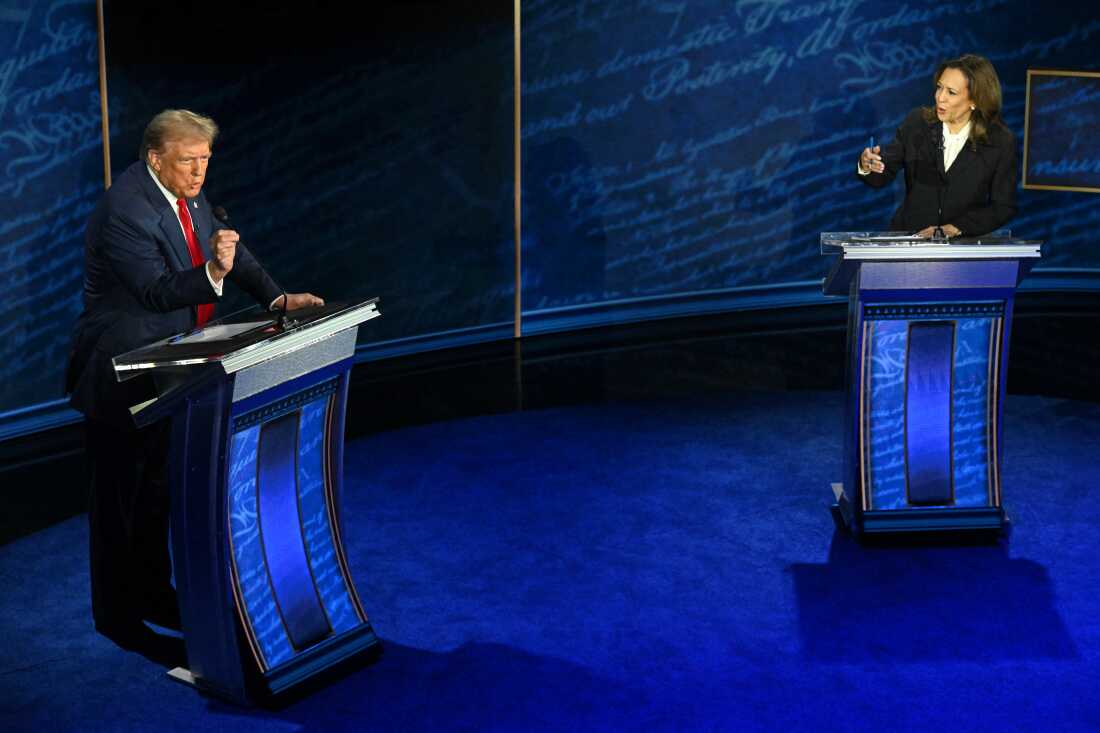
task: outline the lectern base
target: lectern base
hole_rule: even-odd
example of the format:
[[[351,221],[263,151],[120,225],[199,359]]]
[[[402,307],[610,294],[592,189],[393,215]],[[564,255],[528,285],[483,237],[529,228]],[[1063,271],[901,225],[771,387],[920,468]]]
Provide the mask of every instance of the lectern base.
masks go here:
[[[188,668],[176,667],[165,673],[170,679],[193,689],[205,695],[213,697],[223,701],[243,707],[250,707],[253,702],[248,699],[239,697],[208,684],[204,684],[199,678],[195,677]]]
[[[167,676],[172,679],[188,686],[197,688],[198,687],[196,679],[188,669],[181,667],[177,667],[167,672]]]
[[[249,694],[239,695],[222,689],[195,675],[188,668],[176,667],[166,673],[169,678],[203,693],[243,707],[277,705],[298,699],[313,689],[364,665],[372,663],[382,652],[382,645],[367,624],[355,630],[329,639],[301,654],[291,662],[262,676],[256,675],[248,686]]]
[[[842,483],[832,483],[831,487],[834,498],[834,502],[830,508],[833,519],[838,528],[847,531],[851,533],[854,520],[852,506],[844,491],[844,487]]]
[[[831,483],[834,502],[830,508],[835,523],[855,536],[866,535],[906,534],[934,532],[945,533],[991,533],[1007,535],[1009,527],[1009,520],[1002,507],[949,507],[870,511],[856,512],[841,483]]]

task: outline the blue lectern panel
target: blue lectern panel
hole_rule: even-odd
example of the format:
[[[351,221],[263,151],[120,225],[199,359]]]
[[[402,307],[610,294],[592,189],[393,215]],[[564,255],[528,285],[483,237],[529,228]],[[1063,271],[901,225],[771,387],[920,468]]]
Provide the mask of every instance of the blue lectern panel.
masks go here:
[[[974,507],[991,505],[989,460],[990,456],[990,408],[991,390],[996,383],[996,375],[991,373],[991,365],[995,362],[991,358],[995,319],[991,318],[960,319],[957,323],[954,363],[953,408],[953,472],[955,488],[955,505]]]
[[[335,522],[332,518],[333,498],[327,490],[330,486],[325,474],[325,437],[329,406],[327,400],[318,400],[303,406],[301,413],[301,444],[299,450],[299,504],[305,541],[316,587],[333,630],[338,633],[352,629],[363,621],[344,574],[340,572],[340,564],[332,532]]]
[[[906,507],[905,420],[905,399],[906,353],[908,346],[908,323],[903,320],[868,321],[869,370],[867,388],[869,403],[867,411],[868,448],[867,463],[870,509],[895,509]]]
[[[996,457],[993,430],[994,399],[999,389],[999,335],[1002,329],[1002,302],[963,306],[948,304],[894,304],[888,307],[868,306],[865,325],[866,357],[863,379],[863,458],[865,510],[895,510],[922,507],[988,507],[997,505],[993,469]]]
[[[257,460],[261,425],[254,425],[232,435],[228,495],[231,541],[235,582],[239,594],[237,601],[243,615],[245,628],[262,669],[272,667],[290,659],[295,653],[283,627],[269,579],[261,541],[257,497]]]
[[[296,650],[301,650],[329,635],[332,631],[313,582],[312,569],[307,558],[298,503],[298,435],[300,412],[293,412],[262,425],[258,452],[258,488],[261,535],[269,578],[290,640]]]
[[[338,537],[334,470],[329,466],[333,439],[332,416],[340,407],[338,377],[288,394],[282,391],[234,418],[229,485],[231,536],[238,603],[245,629],[262,671],[268,672],[336,635],[362,628],[367,622],[348,576]]]
[[[955,324],[949,320],[910,323],[906,364],[905,425],[906,471],[909,505],[949,505],[953,497],[951,461],[952,441],[952,370]]]

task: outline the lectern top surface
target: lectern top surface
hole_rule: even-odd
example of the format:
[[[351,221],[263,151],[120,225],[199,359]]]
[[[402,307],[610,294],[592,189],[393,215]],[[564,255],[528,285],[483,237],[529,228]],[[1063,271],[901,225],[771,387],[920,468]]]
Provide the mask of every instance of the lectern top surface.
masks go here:
[[[972,259],[1037,258],[1041,256],[1042,241],[1014,238],[1009,230],[998,230],[987,235],[972,238],[932,239],[919,237],[908,232],[887,231],[824,232],[820,236],[821,254],[841,254],[844,259],[876,260],[941,259]]]
[[[380,315],[377,309],[378,297],[359,302],[339,302],[287,312],[287,324],[279,324],[279,313],[270,312],[256,306],[234,313],[210,323],[204,328],[173,336],[115,357],[113,361],[116,373],[133,372],[162,368],[218,363],[229,373],[312,343]]]

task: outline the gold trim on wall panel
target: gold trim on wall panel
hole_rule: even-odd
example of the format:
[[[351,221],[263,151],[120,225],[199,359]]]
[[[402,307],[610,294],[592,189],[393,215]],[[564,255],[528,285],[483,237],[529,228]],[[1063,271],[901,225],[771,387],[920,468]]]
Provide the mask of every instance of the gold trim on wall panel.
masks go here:
[[[1100,187],[1081,187],[1026,184],[1025,188],[1032,190],[1069,191],[1074,192],[1100,193]]]
[[[522,335],[522,258],[521,254],[522,218],[522,162],[521,139],[521,24],[521,0],[514,0],[514,234],[515,238],[514,259],[515,281],[514,314],[514,338],[519,339]]]
[[[1028,156],[1029,152],[1028,147],[1030,133],[1029,129],[1030,121],[1032,70],[1028,69],[1026,74],[1025,95],[1024,130],[1023,148],[1021,179],[1021,185],[1026,188],[1027,184]]]
[[[109,129],[107,96],[107,83],[105,57],[105,34],[103,0],[96,0],[99,74],[99,88],[101,100],[101,130],[103,146],[104,184],[107,189],[111,184]]]
[[[1032,190],[1044,190],[1100,193],[1100,188],[1096,187],[1035,184],[1028,183],[1027,177],[1030,130],[1032,76],[1054,76],[1077,77],[1100,78],[1100,72],[1090,71],[1079,71],[1059,69],[1028,69],[1026,73],[1025,98],[1023,156],[1023,165],[1021,179],[1022,188]]]

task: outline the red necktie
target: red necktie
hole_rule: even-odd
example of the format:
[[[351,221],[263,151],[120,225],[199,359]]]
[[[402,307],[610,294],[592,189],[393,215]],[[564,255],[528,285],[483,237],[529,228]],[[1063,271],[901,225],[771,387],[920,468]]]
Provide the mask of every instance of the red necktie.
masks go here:
[[[205,260],[198,243],[185,199],[179,198],[176,202],[180,221],[183,227],[192,263],[195,267],[204,264]],[[197,327],[202,327],[209,321],[213,314],[214,307],[213,303],[198,304],[197,319]]]

